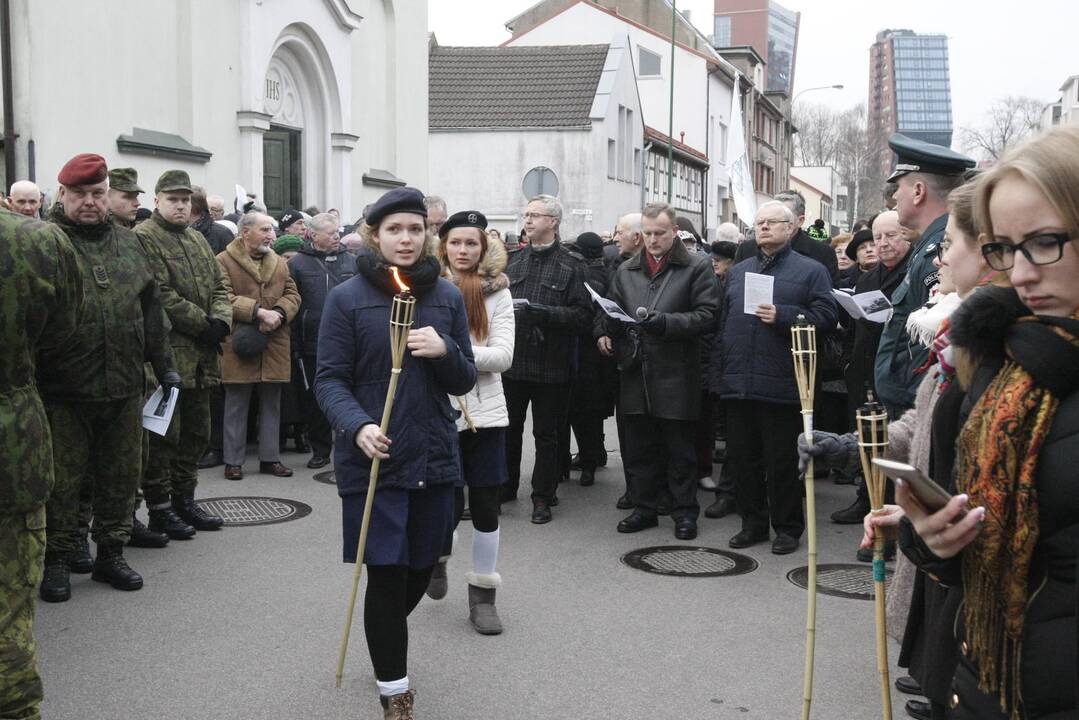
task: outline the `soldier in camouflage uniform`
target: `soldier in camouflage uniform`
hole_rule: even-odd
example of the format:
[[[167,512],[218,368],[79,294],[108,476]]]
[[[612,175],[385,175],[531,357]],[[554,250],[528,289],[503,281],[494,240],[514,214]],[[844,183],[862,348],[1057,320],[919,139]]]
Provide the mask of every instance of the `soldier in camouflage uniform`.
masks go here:
[[[98,547],[91,578],[124,590],[141,589],[143,580],[123,559],[123,546],[130,536],[132,511],[141,473],[143,362],[149,361],[160,384],[169,388],[181,386],[168,341],[168,327],[148,253],[135,233],[111,222],[107,208],[106,166],[103,157],[82,153],[66,163],[59,176],[60,192],[48,218],[67,234],[78,256],[85,294],[85,310],[76,334],[39,368],[37,377],[56,447],[64,449],[54,455],[55,488],[47,504],[47,542],[44,577],[39,590],[43,600],[60,603],[70,598],[68,555],[78,547],[79,492],[85,482],[93,487],[93,538]]]
[[[207,447],[210,430],[210,390],[220,385],[220,344],[230,331],[232,311],[219,266],[202,235],[186,225],[190,217],[192,189],[187,172],[172,169],[161,176],[155,188],[155,209],[150,219],[138,226],[136,232],[153,259],[161,300],[172,326],[170,341],[183,383],[178,405],[166,437],[150,433],[150,455],[143,483],[143,491],[150,513],[149,529],[165,533],[174,539],[184,539],[194,534],[193,530],[217,530],[223,525],[223,519],[205,512],[194,501],[199,460]]]
[[[131,230],[135,227],[136,214],[140,206],[139,197],[144,191],[138,184],[137,177],[137,171],[133,168],[113,168],[108,172],[109,190],[109,208],[113,222]]]
[[[43,688],[37,671],[33,633],[34,590],[41,577],[41,564],[45,546],[45,503],[53,484],[52,441],[46,414],[35,383],[35,361],[44,352],[68,342],[76,328],[83,301],[82,281],[75,252],[67,238],[53,226],[0,209],[0,342],[5,350],[0,356],[0,718],[38,720]]]

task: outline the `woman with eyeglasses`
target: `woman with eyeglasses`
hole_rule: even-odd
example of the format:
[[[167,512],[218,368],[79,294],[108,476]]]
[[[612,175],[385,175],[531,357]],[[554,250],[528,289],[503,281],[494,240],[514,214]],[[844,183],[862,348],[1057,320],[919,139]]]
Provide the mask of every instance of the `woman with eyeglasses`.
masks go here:
[[[944,584],[963,589],[964,601],[953,623],[960,656],[948,703],[950,719],[1061,720],[1077,717],[1076,553],[1079,548],[1079,146],[1079,128],[1057,128],[1009,152],[979,183],[977,204],[982,255],[990,268],[1006,273],[1014,289],[988,288],[975,294],[952,315],[951,337],[959,380],[966,389],[965,420],[958,431],[953,479],[956,494],[943,509],[932,513],[906,484],[897,483],[896,499],[907,515],[900,525],[900,542],[908,556]]]

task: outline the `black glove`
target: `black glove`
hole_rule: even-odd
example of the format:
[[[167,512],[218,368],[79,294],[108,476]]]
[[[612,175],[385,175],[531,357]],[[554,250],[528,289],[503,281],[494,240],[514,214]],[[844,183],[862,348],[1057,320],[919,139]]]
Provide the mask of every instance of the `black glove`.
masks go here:
[[[529,318],[533,323],[542,324],[549,322],[551,315],[551,308],[546,305],[530,303],[526,308]]]
[[[211,347],[219,345],[230,332],[229,325],[222,320],[207,317],[208,327],[204,330],[196,337],[196,341],[201,345]]]
[[[799,473],[804,475],[810,458],[815,458],[819,469],[829,469],[834,468],[842,470],[847,469],[856,464],[859,458],[856,434],[852,433],[841,435],[820,431],[813,431],[813,446],[808,445],[804,434],[799,434],[797,441],[797,447],[799,458]]]
[[[640,328],[649,335],[660,337],[666,333],[667,325],[667,314],[654,312],[648,315],[645,319],[639,322]]]
[[[159,383],[167,394],[170,390],[174,388],[177,390],[181,389],[182,383],[181,375],[174,371],[169,371],[164,374],[163,377],[159,379]]]

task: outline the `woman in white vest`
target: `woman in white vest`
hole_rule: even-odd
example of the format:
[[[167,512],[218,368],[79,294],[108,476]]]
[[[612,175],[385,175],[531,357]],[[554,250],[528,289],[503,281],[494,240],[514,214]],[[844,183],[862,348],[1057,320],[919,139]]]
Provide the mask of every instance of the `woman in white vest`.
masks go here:
[[[509,423],[501,376],[513,362],[515,323],[508,278],[503,273],[508,258],[501,242],[489,242],[486,217],[476,210],[453,214],[440,228],[440,256],[447,276],[460,290],[464,298],[478,375],[476,386],[465,396],[452,398],[451,402],[462,412],[458,424],[463,482],[456,490],[456,521],[460,521],[464,508],[464,484],[469,488],[468,501],[474,530],[472,548],[473,569],[466,574],[471,623],[480,634],[491,635],[502,633],[502,626],[495,607],[495,596],[502,579],[496,570],[499,544],[499,490],[506,481],[505,430]],[[436,567],[427,594],[436,599],[444,598],[447,589],[446,554]]]

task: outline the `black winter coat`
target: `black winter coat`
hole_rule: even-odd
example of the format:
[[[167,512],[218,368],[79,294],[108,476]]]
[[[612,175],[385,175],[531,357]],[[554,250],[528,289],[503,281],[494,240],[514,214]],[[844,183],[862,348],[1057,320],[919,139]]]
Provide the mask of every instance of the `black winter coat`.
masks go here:
[[[191,223],[190,227],[196,230],[203,235],[209,245],[215,256],[224,251],[227,246],[235,239],[232,233],[225,227],[215,222],[208,214],[204,214],[197,220]]]
[[[864,402],[867,387],[876,394],[874,376],[874,365],[880,339],[885,325],[858,318],[854,322],[854,339],[850,360],[845,376],[848,391],[858,398],[857,404]],[[910,250],[896,266],[889,270],[882,263],[872,270],[862,275],[855,286],[856,294],[879,289],[889,300],[905,276],[910,255]]]
[[[319,330],[324,305],[331,290],[350,278],[356,275],[356,257],[347,252],[325,253],[317,250],[306,241],[297,254],[288,261],[289,273],[296,285],[302,302],[298,315],[291,325],[292,337],[292,352],[294,357],[315,359],[318,344]],[[310,373],[315,368],[312,363]]]
[[[813,239],[804,229],[800,229],[791,241],[791,248],[797,252],[822,264],[828,272],[832,288],[840,287],[838,261],[833,248],[829,245]],[[735,258],[735,264],[756,256],[759,252],[755,240],[748,240],[739,244]]]
[[[666,266],[653,278],[641,253],[623,263],[615,273],[607,296],[632,315],[639,306],[663,314],[666,319],[665,333],[658,336],[638,331],[638,326],[608,319],[606,328],[613,339],[621,373],[619,408],[625,414],[645,414],[662,419],[693,420],[699,417],[702,385],[699,343],[701,337],[713,329],[717,304],[715,280],[710,261],[702,256],[690,254],[679,241],[672,247]]]
[[[516,312],[514,361],[510,369],[503,374],[504,378],[516,381],[555,384],[569,383],[576,377],[578,334],[587,331],[592,314],[590,299],[584,286],[585,269],[581,258],[557,241],[552,245],[541,250],[529,245],[511,254],[505,272],[510,281],[510,290],[514,299],[527,299],[532,304],[548,308],[542,315],[522,308]]]

